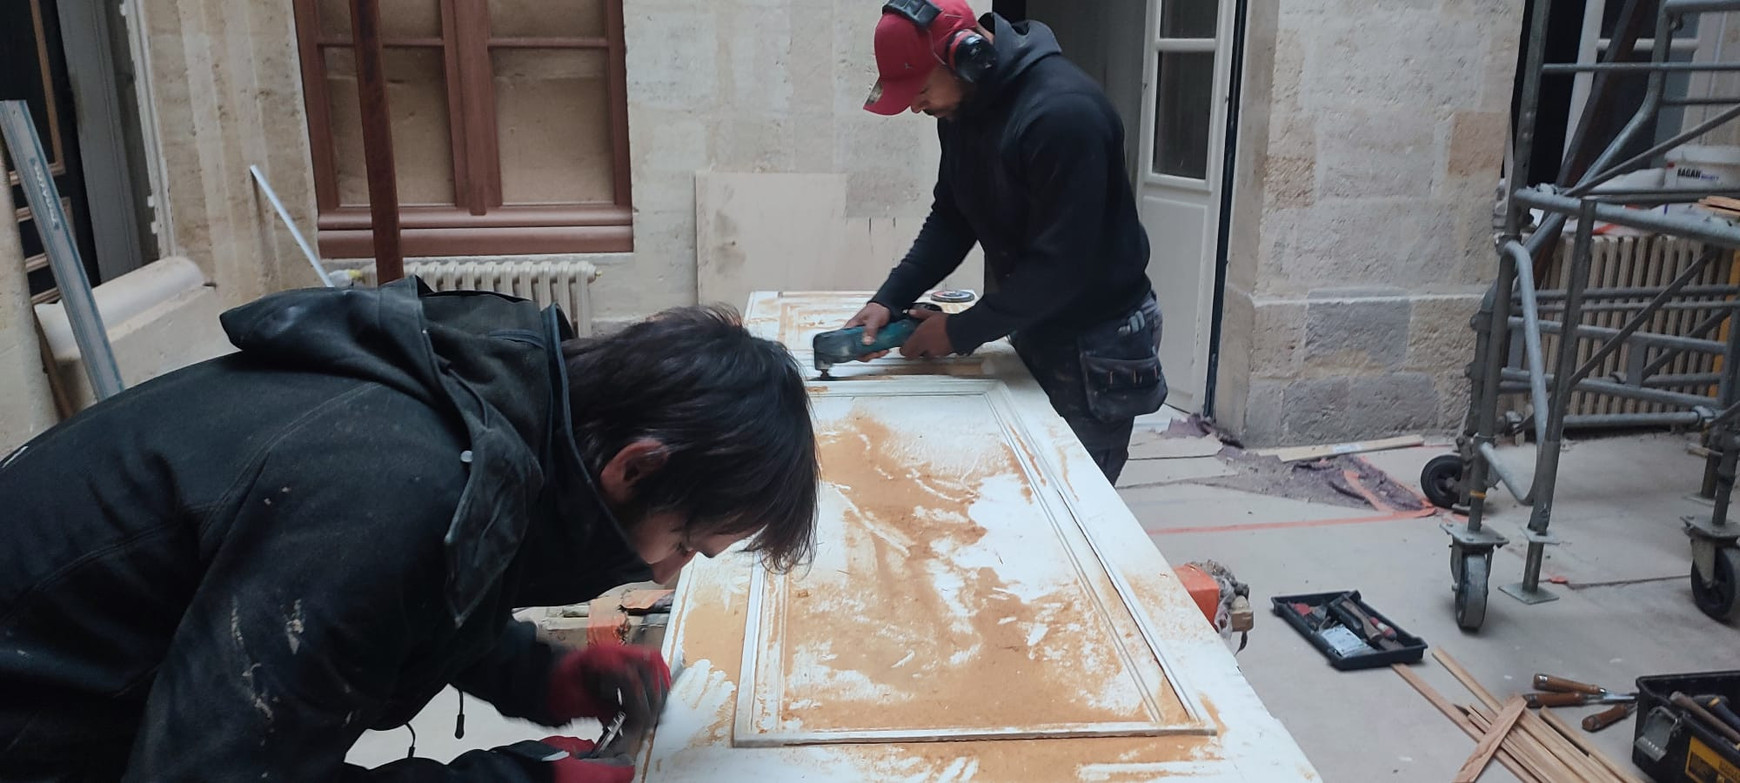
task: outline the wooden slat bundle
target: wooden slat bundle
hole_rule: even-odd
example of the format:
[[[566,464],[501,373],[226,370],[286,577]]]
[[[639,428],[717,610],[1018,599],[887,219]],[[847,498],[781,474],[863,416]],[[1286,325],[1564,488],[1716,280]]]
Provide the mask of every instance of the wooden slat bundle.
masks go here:
[[[1482,755],[1496,745],[1493,757],[1521,780],[1548,783],[1592,781],[1603,783],[1638,783],[1638,779],[1585,741],[1575,729],[1549,710],[1526,710],[1514,715],[1515,710],[1503,705],[1452,657],[1440,650],[1434,650],[1434,657],[1477,698],[1479,705],[1463,707],[1453,705],[1429,686],[1414,672],[1401,665],[1392,667],[1429,701],[1479,743],[1476,753],[1461,772],[1485,766],[1486,758]],[[1494,730],[1502,735],[1498,740],[1491,737]]]

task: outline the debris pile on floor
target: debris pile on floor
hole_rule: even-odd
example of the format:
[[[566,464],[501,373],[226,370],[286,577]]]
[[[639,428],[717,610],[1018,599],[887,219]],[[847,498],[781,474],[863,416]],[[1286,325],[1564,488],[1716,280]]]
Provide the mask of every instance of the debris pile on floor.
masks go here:
[[[1237,440],[1215,430],[1213,426],[1195,415],[1171,421],[1165,429],[1145,430],[1133,436],[1130,449],[1131,463],[1120,486],[1129,487],[1188,483],[1337,506],[1408,512],[1424,510],[1428,505],[1422,497],[1351,452],[1416,444],[1418,437],[1358,443],[1257,452],[1244,449]],[[1210,456],[1215,460],[1207,467],[1183,471],[1174,461],[1195,460],[1207,463]],[[1165,469],[1157,471],[1144,470],[1151,464]]]

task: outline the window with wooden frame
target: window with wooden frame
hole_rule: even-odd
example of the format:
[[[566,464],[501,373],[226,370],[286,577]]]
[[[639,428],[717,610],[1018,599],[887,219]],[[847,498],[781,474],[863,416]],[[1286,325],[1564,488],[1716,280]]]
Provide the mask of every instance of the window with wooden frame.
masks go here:
[[[432,256],[631,251],[632,235],[622,0],[381,0],[383,52],[405,255]],[[294,0],[315,177],[321,255],[340,258],[371,257],[370,220],[349,0]]]

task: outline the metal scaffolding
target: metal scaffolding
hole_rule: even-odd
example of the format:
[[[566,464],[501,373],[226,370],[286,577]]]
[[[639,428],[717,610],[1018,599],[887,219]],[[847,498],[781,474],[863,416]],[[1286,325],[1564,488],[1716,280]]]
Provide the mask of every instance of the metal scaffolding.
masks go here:
[[[1692,203],[1711,196],[1734,195],[1734,188],[1698,190],[1668,188],[1598,189],[1615,178],[1647,166],[1658,156],[1740,116],[1740,98],[1667,99],[1665,85],[1669,72],[1740,70],[1740,62],[1669,63],[1671,35],[1685,19],[1700,14],[1740,10],[1740,0],[1625,0],[1615,41],[1599,64],[1544,64],[1550,0],[1536,0],[1530,21],[1520,103],[1509,152],[1503,228],[1497,237],[1497,276],[1472,324],[1477,336],[1471,375],[1471,405],[1454,453],[1433,459],[1422,473],[1422,486],[1435,504],[1467,510],[1467,524],[1448,524],[1457,621],[1465,629],[1478,629],[1485,619],[1492,553],[1508,540],[1485,525],[1487,490],[1501,485],[1530,511],[1524,577],[1499,589],[1529,605],[1555,599],[1540,583],[1545,547],[1555,542],[1549,532],[1562,439],[1567,426],[1701,426],[1709,452],[1703,491],[1714,499],[1710,516],[1682,520],[1692,544],[1691,583],[1699,609],[1722,621],[1740,614],[1735,588],[1740,571],[1740,526],[1727,519],[1740,450],[1740,333],[1731,316],[1740,306],[1740,286],[1699,284],[1701,273],[1740,244],[1740,227],[1723,220],[1630,209],[1622,205]],[[1602,288],[1589,283],[1594,226],[1600,222],[1701,242],[1706,249],[1663,285]],[[1568,147],[1559,185],[1527,186],[1543,74],[1596,73],[1592,96]],[[1646,73],[1649,83],[1640,109],[1599,154],[1589,159],[1588,130],[1615,73]],[[1707,120],[1621,160],[1669,106],[1719,107]],[[1495,445],[1500,436],[1531,433],[1538,446],[1529,483],[1497,461]],[[1537,261],[1552,256],[1570,217],[1576,220],[1563,289],[1543,290],[1536,285]],[[1574,393],[1643,401],[1677,410],[1589,415],[1571,413]],[[1663,312],[1687,310],[1706,316],[1680,333],[1655,333],[1646,328]],[[1713,372],[1672,374],[1673,358],[1689,352],[1717,356]],[[1624,348],[1628,357],[1625,372],[1595,379],[1591,374]],[[1618,328],[1585,323],[1595,313],[1629,314]],[[1644,34],[1652,40],[1649,61],[1626,61]],[[1504,411],[1507,400],[1526,393],[1529,415]],[[1558,337],[1550,373],[1543,347],[1543,336]],[[1531,209],[1543,213],[1539,226],[1526,232]]]

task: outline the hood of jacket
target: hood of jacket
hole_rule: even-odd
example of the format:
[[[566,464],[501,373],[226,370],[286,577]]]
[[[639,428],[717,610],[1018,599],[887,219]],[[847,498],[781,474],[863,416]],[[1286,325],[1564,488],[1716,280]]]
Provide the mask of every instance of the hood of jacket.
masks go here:
[[[1024,74],[1036,63],[1048,57],[1063,53],[1052,29],[1041,23],[1031,20],[1013,24],[994,12],[981,17],[980,24],[993,33],[993,46],[997,54],[997,62],[985,79],[975,86],[973,93],[962,107],[962,115],[969,117],[996,105],[1008,96]]]
[[[447,563],[446,600],[456,625],[461,624],[514,568],[507,595],[519,606],[570,603],[589,599],[606,586],[647,578],[651,570],[634,552],[623,529],[601,497],[574,444],[561,342],[573,333],[557,307],[540,310],[531,302],[486,292],[435,293],[413,276],[373,289],[303,289],[272,295],[222,314],[222,326],[240,352],[277,366],[347,376],[382,384],[419,399],[463,426],[469,448],[469,476],[443,540]]]

